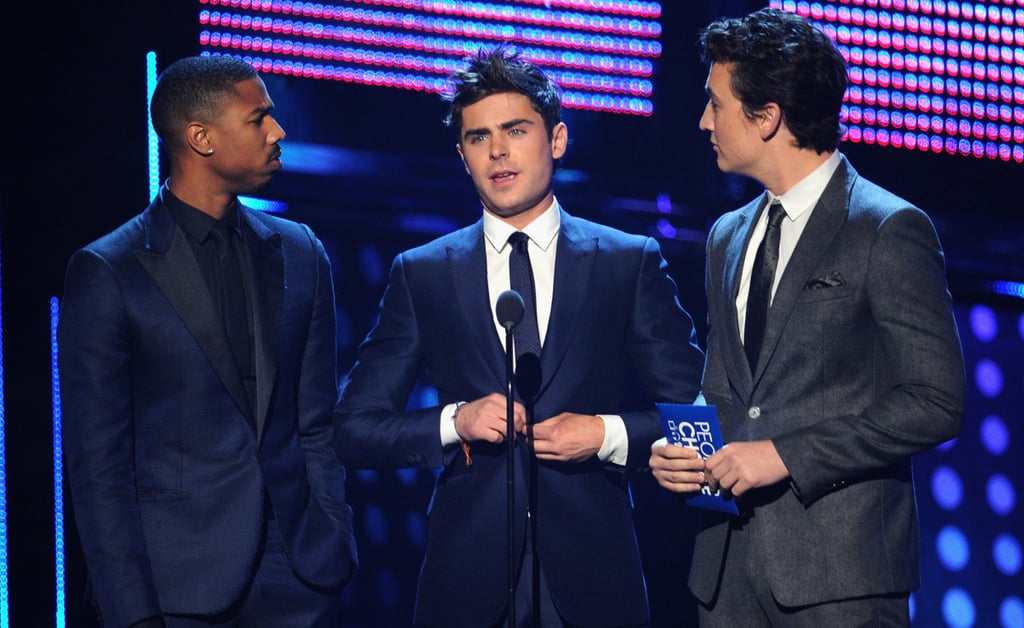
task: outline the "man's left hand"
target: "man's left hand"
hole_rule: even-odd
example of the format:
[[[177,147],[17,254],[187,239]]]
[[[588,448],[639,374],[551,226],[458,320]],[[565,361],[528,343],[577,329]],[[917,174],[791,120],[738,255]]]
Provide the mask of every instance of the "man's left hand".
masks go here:
[[[789,476],[789,472],[773,444],[770,440],[747,442],[732,442],[716,452],[706,459],[705,476],[709,486],[714,492],[720,489],[729,491],[733,496],[739,496],[752,489],[777,483]]]
[[[578,462],[595,455],[599,452],[604,440],[604,422],[598,416],[569,413],[563,413],[527,427],[527,434],[530,439],[535,455],[542,460],[569,462]]]

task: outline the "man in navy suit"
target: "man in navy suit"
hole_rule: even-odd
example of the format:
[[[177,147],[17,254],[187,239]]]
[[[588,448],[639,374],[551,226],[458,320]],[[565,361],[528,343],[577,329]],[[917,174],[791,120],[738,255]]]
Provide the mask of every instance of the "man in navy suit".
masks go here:
[[[573,217],[560,206],[553,195],[552,174],[569,141],[556,86],[537,68],[501,47],[479,53],[455,76],[449,122],[458,132],[457,150],[480,196],[484,214],[479,222],[396,256],[377,322],[361,346],[339,402],[337,443],[348,466],[440,468],[429,512],[428,544],[420,575],[415,615],[417,625],[485,627],[507,622],[508,577],[507,438],[517,438],[514,483],[515,624],[522,626],[622,626],[647,624],[649,615],[628,485],[631,471],[647,462],[650,443],[662,432],[653,401],[689,402],[696,396],[703,360],[689,315],[683,310],[656,241]],[[494,314],[498,296],[514,284],[511,235],[527,250],[535,288],[524,295],[528,310],[518,328],[515,345],[527,344],[524,328],[538,335],[531,353],[515,359],[520,395],[514,406],[514,434],[506,434],[504,330]],[[438,392],[438,406],[407,410],[409,394],[422,372]],[[649,400],[627,408],[620,397],[630,371],[643,383]]]
[[[715,21],[702,34],[705,59],[711,63],[706,88],[710,98],[699,124],[709,132],[720,169],[756,179],[766,191],[742,208],[725,214],[712,226],[707,246],[708,356],[701,394],[718,412],[726,445],[701,464],[691,450],[658,442],[652,449],[651,466],[660,484],[681,494],[699,490],[701,482],[733,494],[742,510],[737,518],[706,512],[696,542],[688,585],[699,600],[701,626],[908,626],[908,597],[919,584],[919,537],[911,457],[959,434],[965,405],[964,366],[940,244],[931,221],[920,209],[859,176],[838,148],[841,106],[847,81],[844,58],[828,37],[798,15],[764,8],[743,18]]]
[[[152,99],[152,120],[171,162],[169,179],[145,212],[75,253],[68,264],[59,327],[60,368],[67,474],[84,557],[104,626],[334,626],[338,620],[341,588],[357,566],[350,511],[344,496],[345,471],[333,448],[332,410],[337,398],[334,296],[330,265],[322,245],[308,227],[253,211],[237,199],[266,187],[279,168],[284,131],[271,114],[273,104],[261,79],[249,64],[229,57],[192,57],[171,64],[161,76]]]

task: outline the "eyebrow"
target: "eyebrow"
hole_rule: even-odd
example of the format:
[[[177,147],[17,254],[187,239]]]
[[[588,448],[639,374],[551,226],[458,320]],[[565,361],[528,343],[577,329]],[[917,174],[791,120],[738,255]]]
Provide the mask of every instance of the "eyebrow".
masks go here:
[[[500,130],[507,130],[522,125],[531,125],[535,124],[534,121],[523,118],[519,118],[504,122],[499,125]],[[481,126],[480,128],[468,129],[463,133],[463,139],[473,136],[486,136],[490,134],[490,129]]]

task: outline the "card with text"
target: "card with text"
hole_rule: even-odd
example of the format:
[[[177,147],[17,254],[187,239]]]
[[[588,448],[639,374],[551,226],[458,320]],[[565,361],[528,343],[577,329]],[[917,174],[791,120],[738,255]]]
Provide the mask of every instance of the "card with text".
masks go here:
[[[666,438],[669,443],[696,449],[702,459],[706,459],[724,445],[715,406],[667,403],[656,404],[660,414]],[[738,514],[738,509],[734,499],[722,495],[721,491],[713,491],[705,485],[701,491],[687,498],[687,503],[692,506],[716,510],[732,514]]]

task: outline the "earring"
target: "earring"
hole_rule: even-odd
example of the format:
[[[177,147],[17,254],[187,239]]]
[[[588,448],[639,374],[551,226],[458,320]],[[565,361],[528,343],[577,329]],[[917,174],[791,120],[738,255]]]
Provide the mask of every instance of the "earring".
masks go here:
[[[207,154],[212,154],[214,153],[214,149],[212,147],[208,150]]]

